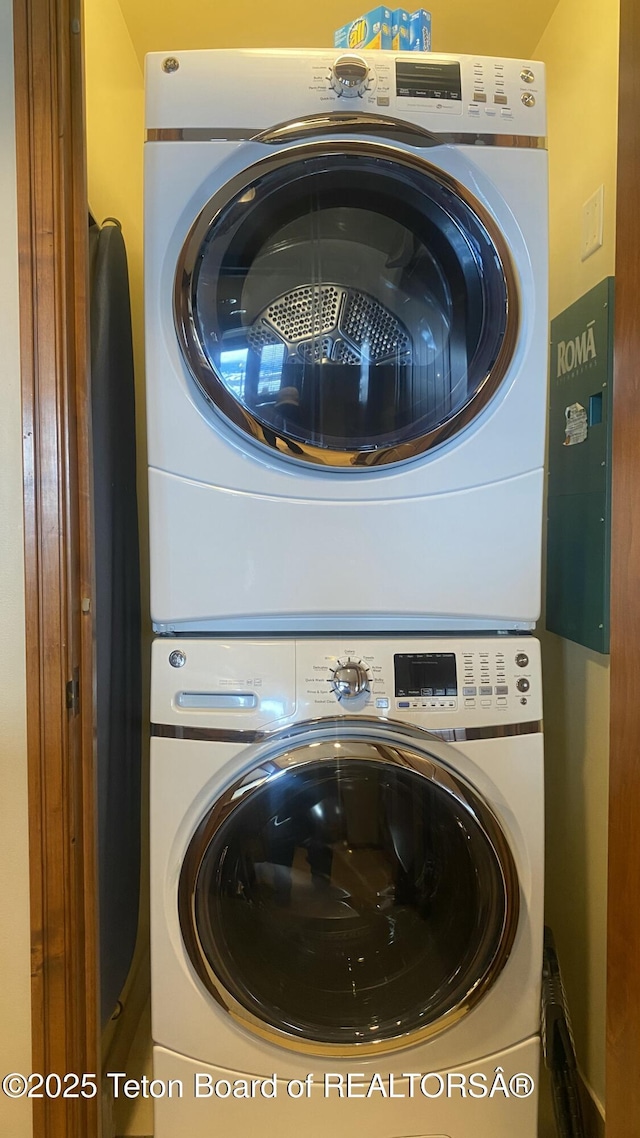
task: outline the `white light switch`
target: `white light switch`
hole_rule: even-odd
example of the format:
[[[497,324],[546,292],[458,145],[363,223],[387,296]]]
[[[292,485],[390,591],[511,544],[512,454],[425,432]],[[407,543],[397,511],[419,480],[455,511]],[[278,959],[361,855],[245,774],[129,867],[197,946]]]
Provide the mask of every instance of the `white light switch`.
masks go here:
[[[602,184],[583,206],[581,261],[585,260],[603,244],[603,210],[604,186]]]

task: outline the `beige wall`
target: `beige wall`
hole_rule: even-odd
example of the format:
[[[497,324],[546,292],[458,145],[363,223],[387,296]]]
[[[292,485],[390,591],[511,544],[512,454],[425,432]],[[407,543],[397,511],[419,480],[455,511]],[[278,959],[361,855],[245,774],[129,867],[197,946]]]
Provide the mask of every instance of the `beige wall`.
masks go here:
[[[605,1098],[605,989],[609,676],[608,658],[547,633],[542,639],[545,674],[545,727],[547,758],[547,919],[555,933],[569,999],[580,1068],[601,1109]],[[550,311],[555,316],[604,277],[614,273],[618,33],[619,0],[560,0],[534,55],[547,63],[549,114],[550,196]],[[580,258],[582,204],[604,183],[604,246],[583,263]]]
[[[0,1073],[31,1071],[30,954],[26,726],[21,416],[18,303],[12,4],[10,0],[0,1],[0,235],[0,341],[2,345],[0,439],[0,621],[3,649],[3,670],[0,688],[0,721],[2,725],[0,755],[2,789],[0,823],[0,894],[3,900],[3,919],[0,923]],[[0,1094],[0,1132],[15,1138],[30,1138],[32,1131],[30,1104],[26,1100],[13,1101]]]

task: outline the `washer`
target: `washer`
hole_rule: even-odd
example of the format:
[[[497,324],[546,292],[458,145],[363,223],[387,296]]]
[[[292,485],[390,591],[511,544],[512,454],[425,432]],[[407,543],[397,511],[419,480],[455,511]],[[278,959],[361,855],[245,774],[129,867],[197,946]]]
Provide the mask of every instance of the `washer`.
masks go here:
[[[325,51],[199,51],[146,57],[146,298],[152,618],[158,632],[378,631],[531,628],[539,614],[541,517],[547,360],[547,172],[544,70],[542,63],[462,56],[354,55]]]
[[[353,1135],[361,1125],[374,1137],[535,1138],[543,919],[543,751],[539,646],[532,637],[495,636],[480,638],[157,639],[152,659],[151,852],[152,1027],[154,1043],[155,1138],[205,1138],[215,1131],[237,1138],[254,1132],[281,1138]]]

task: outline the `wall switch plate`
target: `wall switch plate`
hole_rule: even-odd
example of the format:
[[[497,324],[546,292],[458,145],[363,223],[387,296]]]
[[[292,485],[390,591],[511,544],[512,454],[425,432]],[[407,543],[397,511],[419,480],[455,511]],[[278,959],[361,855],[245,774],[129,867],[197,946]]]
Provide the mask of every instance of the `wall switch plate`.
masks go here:
[[[583,206],[581,260],[584,261],[603,244],[603,209],[604,187],[602,184]]]

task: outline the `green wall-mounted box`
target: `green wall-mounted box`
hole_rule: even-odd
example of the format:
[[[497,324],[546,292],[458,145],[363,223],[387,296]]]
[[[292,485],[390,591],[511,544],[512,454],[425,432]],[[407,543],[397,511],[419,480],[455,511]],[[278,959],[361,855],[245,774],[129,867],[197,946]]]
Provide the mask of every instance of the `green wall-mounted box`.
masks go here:
[[[609,652],[610,512],[611,480],[611,421],[614,278],[606,278],[552,321],[551,332],[548,450],[548,497],[546,627],[550,631],[602,653]]]

